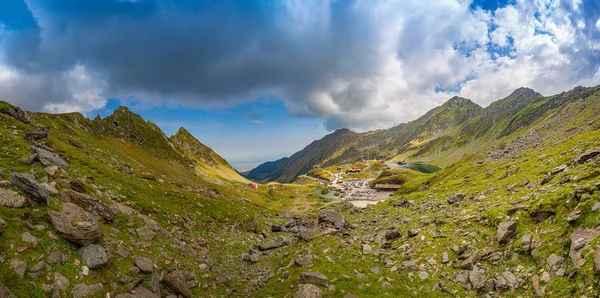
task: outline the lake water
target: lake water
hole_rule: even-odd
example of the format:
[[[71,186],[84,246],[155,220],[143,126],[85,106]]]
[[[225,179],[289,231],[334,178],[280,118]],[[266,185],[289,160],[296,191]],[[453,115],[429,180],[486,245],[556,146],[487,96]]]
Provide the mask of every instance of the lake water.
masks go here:
[[[420,163],[408,163],[401,165],[394,163],[390,162],[386,162],[386,166],[387,165],[391,168],[403,168],[415,170],[424,173],[434,173],[440,170],[440,169],[442,169],[437,166],[428,164]]]

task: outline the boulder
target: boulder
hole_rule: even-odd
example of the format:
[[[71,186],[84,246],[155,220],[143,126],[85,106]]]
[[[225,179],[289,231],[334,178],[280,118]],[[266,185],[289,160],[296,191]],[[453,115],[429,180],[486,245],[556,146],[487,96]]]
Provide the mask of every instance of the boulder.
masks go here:
[[[524,234],[521,239],[521,250],[523,251],[527,251],[531,249],[532,243],[532,235],[530,234]]]
[[[561,276],[561,277],[565,275],[566,269],[565,265],[564,258],[555,254],[552,254],[547,258],[546,265],[551,277],[557,276]]]
[[[570,238],[571,242],[569,254],[574,267],[577,268],[581,267],[586,262],[584,258],[581,257],[581,252],[583,248],[590,244],[591,240],[600,234],[600,231],[595,229],[588,229],[578,228],[571,234]]]
[[[469,281],[474,289],[475,289],[480,292],[485,292],[488,279],[488,278],[484,270],[476,266],[473,266],[473,268],[469,273]]]
[[[47,130],[36,129],[28,132],[24,135],[24,139],[30,141],[36,141],[41,140],[47,138],[49,134]]]
[[[9,189],[0,188],[0,206],[2,206],[14,208],[19,208],[23,207],[27,205],[27,201],[26,198],[20,195],[16,192]]]
[[[289,241],[287,240],[282,240],[280,241],[273,241],[261,243],[258,245],[258,249],[261,251],[263,251],[275,249],[289,244]]]
[[[414,228],[416,229],[409,229],[408,232],[408,237],[415,237],[420,231],[421,230]]]
[[[27,112],[23,111],[18,107],[13,107],[10,106],[6,107],[0,108],[0,113],[7,114],[20,121],[24,123],[29,124],[31,120],[29,115]]]
[[[501,290],[512,290],[516,289],[519,285],[518,279],[517,278],[513,273],[509,271],[506,271],[496,277],[496,289]]]
[[[330,281],[329,280],[325,275],[319,272],[314,272],[308,271],[306,272],[302,272],[299,279],[299,283],[302,284],[326,284]]]
[[[82,283],[83,284],[78,284],[74,286],[71,293],[73,298],[78,298],[89,297],[95,295],[101,291],[103,287],[103,285],[99,283],[95,284],[89,285]]]
[[[401,237],[401,231],[399,230],[394,229],[386,231],[385,235],[385,239],[388,240],[392,240],[397,239]]]
[[[548,218],[556,214],[557,213],[553,210],[549,209],[550,210],[540,210],[530,213],[530,217],[536,222],[538,223],[542,222]]]
[[[592,150],[584,153],[577,157],[577,162],[578,164],[582,164],[585,163],[591,159],[595,158],[596,156],[600,155],[600,150],[599,150],[595,149],[597,150]]]
[[[154,269],[152,261],[146,258],[142,257],[137,257],[135,260],[135,264],[141,271],[142,272],[147,274],[152,273],[153,273]]]
[[[49,205],[50,196],[48,192],[44,186],[40,184],[36,181],[34,176],[30,174],[12,173],[12,183],[30,198],[34,203],[38,204]]]
[[[106,251],[102,246],[94,244],[90,244],[84,247],[83,247],[78,250],[78,254],[82,262],[86,265],[91,269],[95,269],[104,266],[108,263],[108,259]]]
[[[9,263],[9,267],[13,269],[21,279],[22,278],[24,277],[27,270],[27,263],[17,258],[12,258]]]
[[[40,241],[41,240],[33,236],[28,232],[24,232],[20,235],[22,240],[27,243],[31,244],[32,247],[37,247]]]
[[[69,164],[62,158],[58,155],[51,152],[45,149],[38,147],[33,147],[33,148],[36,152],[38,154],[37,158],[43,166],[47,167],[50,166],[54,165],[63,170],[68,170],[69,166]]]
[[[157,232],[155,232],[147,226],[142,226],[144,227],[137,228],[136,231],[137,235],[143,240],[146,241],[150,241],[155,237],[156,233]]]
[[[99,229],[96,216],[93,215],[85,211],[80,207],[71,203],[64,203],[60,212],[54,211],[49,211],[48,214],[52,224],[56,230],[56,234],[61,237],[77,244],[84,246],[90,244],[99,239],[102,238],[102,233]]]
[[[294,258],[294,263],[296,266],[303,267],[312,267],[313,265],[312,259],[312,255],[308,254],[308,255],[296,258],[295,260]]]
[[[305,284],[300,286],[298,291],[294,293],[293,298],[322,298],[323,294],[322,290],[315,286],[311,284]]]
[[[168,274],[165,277],[163,281],[175,292],[187,298],[191,298],[192,295],[187,285],[186,280],[186,275],[181,271],[175,271]]]
[[[321,212],[318,216],[318,224],[324,227],[330,227],[335,229],[339,231],[344,229],[348,227],[348,222],[340,213],[330,210],[326,210]]]
[[[271,231],[274,232],[281,232],[283,229],[282,225],[277,224],[273,224],[271,227]]]
[[[517,222],[513,221],[509,221],[507,222],[503,222],[498,225],[497,232],[497,239],[499,244],[503,244],[507,242],[508,240],[516,230],[517,224]]]
[[[61,190],[61,197],[65,200],[69,202],[73,203],[83,208],[88,211],[96,214],[106,221],[111,222],[117,212],[116,208],[112,208],[105,203],[94,197],[68,189]]]
[[[447,201],[449,204],[453,204],[457,202],[461,201],[465,198],[465,194],[461,193],[457,193],[450,196],[447,200]]]

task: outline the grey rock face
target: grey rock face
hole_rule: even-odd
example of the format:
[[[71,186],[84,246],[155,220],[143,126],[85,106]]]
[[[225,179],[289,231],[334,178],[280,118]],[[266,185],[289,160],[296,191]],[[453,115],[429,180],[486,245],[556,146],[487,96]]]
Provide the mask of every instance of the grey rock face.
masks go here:
[[[56,234],[61,237],[77,244],[84,246],[90,244],[99,239],[102,238],[102,233],[98,227],[97,218],[93,215],[85,211],[80,207],[71,203],[63,203],[62,209],[60,212],[50,211],[48,213],[52,224],[56,230]]]
[[[80,248],[78,252],[79,256],[83,263],[87,265],[91,269],[99,268],[106,265],[108,262],[108,258],[105,250],[101,245],[91,244],[84,247]]]
[[[32,200],[36,203],[45,205],[49,205],[50,196],[48,192],[45,187],[44,187],[36,181],[34,176],[30,174],[12,173],[12,183],[24,193]]]

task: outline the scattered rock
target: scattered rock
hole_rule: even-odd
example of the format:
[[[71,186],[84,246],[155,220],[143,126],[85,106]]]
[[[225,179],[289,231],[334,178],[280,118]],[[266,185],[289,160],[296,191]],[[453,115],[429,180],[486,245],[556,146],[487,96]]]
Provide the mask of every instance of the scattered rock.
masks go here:
[[[518,279],[517,278],[513,273],[509,271],[506,271],[496,277],[496,288],[499,290],[512,290],[516,289],[519,285]]]
[[[584,258],[581,257],[581,252],[582,248],[586,247],[591,241],[593,239],[600,234],[600,230],[592,229],[588,229],[578,228],[571,234],[570,238],[571,242],[569,254],[574,267],[577,268],[581,267],[586,262]]]
[[[465,270],[460,270],[456,271],[454,279],[455,282],[465,283],[469,282],[469,271]]]
[[[473,269],[469,272],[469,281],[474,289],[475,289],[480,292],[486,292],[488,284],[488,282],[487,284],[488,278],[484,270],[483,269],[473,265]]]
[[[293,298],[322,298],[323,294],[322,290],[315,286],[311,284],[305,284],[300,286],[298,291],[294,293]]]
[[[0,228],[5,228],[7,225],[6,221],[4,219],[0,218]]]
[[[282,225],[274,224],[271,227],[271,231],[274,232],[281,232],[283,229]]]
[[[37,153],[38,154],[37,158],[43,166],[47,167],[50,166],[54,165],[63,170],[68,170],[69,166],[69,164],[63,159],[58,155],[51,152],[45,149],[37,147],[34,147],[34,149]]]
[[[121,247],[119,247],[116,249],[116,253],[123,258],[126,259],[129,257],[130,253],[130,252]]]
[[[578,220],[581,216],[582,215],[582,211],[578,210],[574,211],[567,217],[567,222],[571,224]]]
[[[17,258],[13,258],[9,263],[9,267],[13,269],[18,275],[21,279],[24,278],[25,274],[27,270],[27,263]]]
[[[411,237],[415,237],[420,231],[421,230],[414,228],[416,229],[409,229],[408,232],[408,236]]]
[[[80,298],[92,296],[96,294],[102,290],[103,286],[103,285],[99,283],[95,284],[89,285],[82,283],[83,284],[78,284],[74,286],[71,293],[73,298]]]
[[[40,241],[41,240],[33,236],[28,232],[23,232],[20,236],[23,241],[28,243],[32,245],[32,247],[37,247]]]
[[[259,250],[262,251],[270,250],[278,248],[289,244],[289,241],[287,240],[282,240],[280,241],[273,241],[261,243],[258,246]]]
[[[534,275],[532,278],[532,286],[534,290],[535,295],[539,297],[544,295],[545,293],[544,288],[540,286],[540,279],[538,275]]]
[[[299,283],[302,284],[326,284],[330,281],[329,280],[325,275],[319,272],[313,272],[310,271],[306,272],[302,272],[299,279]]]
[[[506,243],[511,236],[516,230],[517,222],[513,221],[509,221],[507,222],[503,222],[498,225],[497,232],[497,239],[499,244],[503,244]]]
[[[65,200],[69,202],[73,203],[87,210],[88,211],[96,214],[106,221],[111,222],[117,212],[116,208],[112,208],[105,203],[94,197],[68,189],[61,190],[61,197]]]
[[[142,272],[148,274],[153,272],[154,270],[153,264],[152,261],[146,258],[142,257],[136,257],[135,260],[135,264],[141,271]]]
[[[9,288],[4,285],[0,282],[0,298],[17,298],[10,290]]]
[[[600,155],[600,150],[591,150],[577,157],[577,162],[578,164],[582,164],[585,163],[591,159],[595,158],[596,156]]]
[[[95,269],[104,266],[108,263],[108,259],[106,251],[102,246],[95,244],[90,244],[84,247],[83,247],[78,250],[78,254],[82,262],[87,265],[91,269]]]
[[[84,246],[90,244],[99,239],[102,238],[102,233],[98,227],[97,218],[93,215],[85,211],[80,207],[71,203],[63,203],[61,212],[51,211],[48,212],[52,224],[56,230],[56,234],[61,237],[77,244]]]
[[[596,211],[600,210],[600,202],[596,202],[598,203],[595,203],[591,209],[591,211],[595,212]]]
[[[253,263],[256,263],[259,259],[261,255],[261,253],[257,250],[253,249],[251,249],[246,252],[242,254],[242,258],[245,262],[246,261]]]
[[[142,240],[150,242],[156,235],[156,232],[155,232],[147,226],[142,226],[144,227],[137,228],[136,231],[137,234]]]
[[[540,210],[538,211],[537,211],[530,213],[530,217],[536,222],[538,223],[542,222],[548,218],[556,214],[557,213],[553,210]]]
[[[57,251],[50,254],[46,259],[49,264],[53,265],[62,264],[66,257],[62,252]]]
[[[397,239],[401,237],[401,231],[394,229],[392,230],[388,230],[385,234],[386,241],[387,240],[392,240]]]
[[[531,249],[532,243],[532,235],[530,234],[525,234],[522,236],[521,243],[521,250],[524,251],[528,251]]]
[[[596,272],[600,272],[600,248],[596,249],[593,260],[594,262],[593,270]]]
[[[372,254],[373,252],[373,251],[372,247],[368,244],[363,244],[362,247],[362,253],[365,254]]]
[[[449,204],[453,204],[457,202],[461,201],[465,198],[465,194],[461,193],[457,193],[450,196],[447,200],[447,201]]]
[[[308,255],[294,259],[294,263],[296,266],[305,267],[312,267],[313,265],[312,259],[312,255],[308,254]]]
[[[132,293],[123,293],[116,296],[114,297],[117,298],[159,298],[159,296],[151,291],[141,286],[137,286],[130,292]]]
[[[187,298],[191,298],[192,295],[188,287],[186,282],[186,278],[185,274],[181,271],[175,271],[170,273],[164,278],[164,282],[174,291],[179,294]]]
[[[30,141],[36,141],[41,140],[47,138],[49,134],[47,130],[36,129],[28,132],[24,135],[24,139]]]
[[[428,272],[424,271],[419,271],[419,273],[418,274],[421,279],[427,279],[429,276]]]
[[[26,198],[20,195],[16,192],[9,189],[0,188],[0,205],[2,206],[14,208],[20,208],[26,206],[27,202]]]
[[[335,229],[339,231],[344,230],[348,225],[348,221],[339,213],[334,211],[326,210],[321,212],[318,216],[318,224],[324,227],[330,227]]]
[[[55,272],[54,275],[54,287],[60,291],[66,291],[68,288],[70,284],[70,281],[65,277],[61,274],[57,272]]]
[[[557,276],[561,276],[561,277],[565,275],[566,268],[565,267],[564,258],[555,254],[553,254],[548,257],[546,264],[548,270],[549,270],[551,278],[552,277]]]
[[[48,191],[41,184],[37,183],[34,176],[30,174],[12,173],[12,183],[30,198],[33,202],[38,204],[49,205],[49,201],[50,197]]]
[[[442,261],[440,261],[444,264],[449,262],[449,256],[447,252],[444,252],[442,256]]]

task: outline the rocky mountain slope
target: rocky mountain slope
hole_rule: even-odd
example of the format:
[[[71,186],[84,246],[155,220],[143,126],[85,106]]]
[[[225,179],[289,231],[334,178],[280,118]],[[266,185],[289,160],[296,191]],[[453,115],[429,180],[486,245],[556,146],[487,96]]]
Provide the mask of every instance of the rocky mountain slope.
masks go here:
[[[384,158],[394,161],[407,159],[412,161],[432,163],[441,166],[446,166],[459,159],[466,153],[475,152],[492,143],[498,138],[509,135],[515,130],[536,121],[539,113],[570,103],[556,99],[562,96],[545,97],[529,88],[519,88],[507,97],[493,103],[484,109],[465,98],[455,97],[417,119],[388,129],[359,134],[346,130],[341,133],[337,131],[311,144],[274,168],[264,169],[260,166],[248,173],[247,178],[263,181],[291,182],[299,175],[304,174],[316,164],[323,166],[357,162],[362,159],[377,159]],[[326,151],[313,149],[322,147],[329,149]],[[539,103],[551,101],[544,106]],[[577,92],[575,88],[571,93]]]

